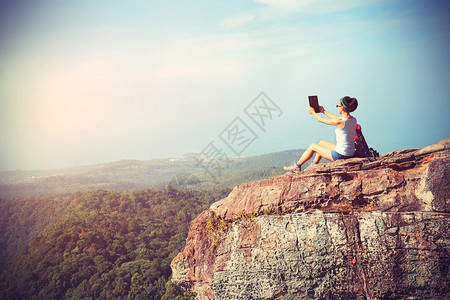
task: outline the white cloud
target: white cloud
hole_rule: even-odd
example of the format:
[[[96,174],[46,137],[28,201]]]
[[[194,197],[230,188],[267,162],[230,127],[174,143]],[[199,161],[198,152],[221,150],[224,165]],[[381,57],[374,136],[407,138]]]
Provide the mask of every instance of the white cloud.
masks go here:
[[[254,2],[259,3],[266,5],[266,9],[265,12],[268,13],[267,9],[274,10],[276,14],[285,14],[297,12],[308,13],[318,13],[320,14],[340,11],[347,10],[352,8],[359,7],[381,2],[383,1],[377,0],[342,0],[338,1],[334,0],[254,0]]]
[[[253,12],[249,12],[245,14],[238,14],[222,20],[221,25],[223,28],[230,29],[234,29],[248,24],[255,21],[266,21],[281,18],[284,16],[295,13],[312,14],[322,14],[333,13],[374,4],[379,4],[385,0],[342,0],[338,1],[334,0],[252,0],[256,3],[262,4],[262,6],[257,8]]]
[[[316,2],[318,1],[310,0],[254,0],[254,2],[263,4],[270,7],[275,8],[282,10],[295,10],[299,8],[300,7],[306,7],[312,3]]]
[[[240,14],[227,18],[222,21],[220,25],[224,28],[227,29],[231,29],[243,26],[251,22],[255,19],[256,15],[253,13],[248,13],[246,14]]]
[[[259,32],[250,32],[248,33],[241,33],[198,37],[200,38],[186,39],[172,41],[161,46],[154,52],[150,54],[155,62],[152,66],[152,71],[156,79],[188,81],[208,81],[218,79],[230,79],[239,74],[245,74],[251,67],[255,51],[268,47],[273,46],[274,42],[271,37],[266,36]]]

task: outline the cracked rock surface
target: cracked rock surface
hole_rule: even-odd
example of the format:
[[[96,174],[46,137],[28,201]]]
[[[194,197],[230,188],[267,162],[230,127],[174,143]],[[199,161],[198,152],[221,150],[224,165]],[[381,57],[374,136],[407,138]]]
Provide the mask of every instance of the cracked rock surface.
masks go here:
[[[215,203],[192,222],[184,251],[172,260],[173,282],[195,294],[197,299],[413,299],[450,299],[449,251],[450,247],[448,230],[449,224],[450,200],[449,168],[450,139],[422,149],[408,149],[387,153],[374,162],[356,158],[311,166],[302,173],[288,174],[236,186],[228,197]]]

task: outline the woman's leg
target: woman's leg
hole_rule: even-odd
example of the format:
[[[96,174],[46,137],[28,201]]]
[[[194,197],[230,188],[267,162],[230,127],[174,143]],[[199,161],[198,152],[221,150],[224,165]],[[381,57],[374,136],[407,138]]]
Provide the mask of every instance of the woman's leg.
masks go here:
[[[334,161],[331,155],[331,151],[335,149],[330,147],[335,144],[333,144],[329,142],[323,141],[322,141],[318,144],[314,143],[310,145],[307,149],[303,154],[297,163],[297,165],[301,166],[302,165],[312,157],[315,152],[317,156],[315,161],[319,161],[322,157],[330,161]]]
[[[330,142],[323,140],[322,139],[319,143],[319,145],[323,146],[331,150],[331,151],[335,149],[336,147],[336,145]],[[316,153],[316,155],[314,159],[314,163],[318,163],[322,157],[319,153]],[[333,161],[332,159],[331,161]]]

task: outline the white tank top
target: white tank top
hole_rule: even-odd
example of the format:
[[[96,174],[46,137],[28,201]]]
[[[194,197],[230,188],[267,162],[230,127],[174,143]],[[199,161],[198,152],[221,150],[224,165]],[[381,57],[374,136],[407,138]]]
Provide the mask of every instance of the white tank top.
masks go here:
[[[347,156],[353,156],[355,151],[354,139],[357,122],[356,118],[352,117],[348,119],[341,117],[341,119],[346,123],[342,129],[336,128],[335,132],[336,134],[336,146],[335,151],[342,155]]]

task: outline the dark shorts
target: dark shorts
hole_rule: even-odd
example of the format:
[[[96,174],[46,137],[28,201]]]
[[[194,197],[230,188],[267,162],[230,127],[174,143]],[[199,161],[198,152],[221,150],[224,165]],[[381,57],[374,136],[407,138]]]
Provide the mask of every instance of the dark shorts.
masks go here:
[[[340,159],[347,159],[352,157],[350,156],[345,156],[340,154],[334,150],[332,150],[331,155],[333,159],[333,161],[336,161]]]

